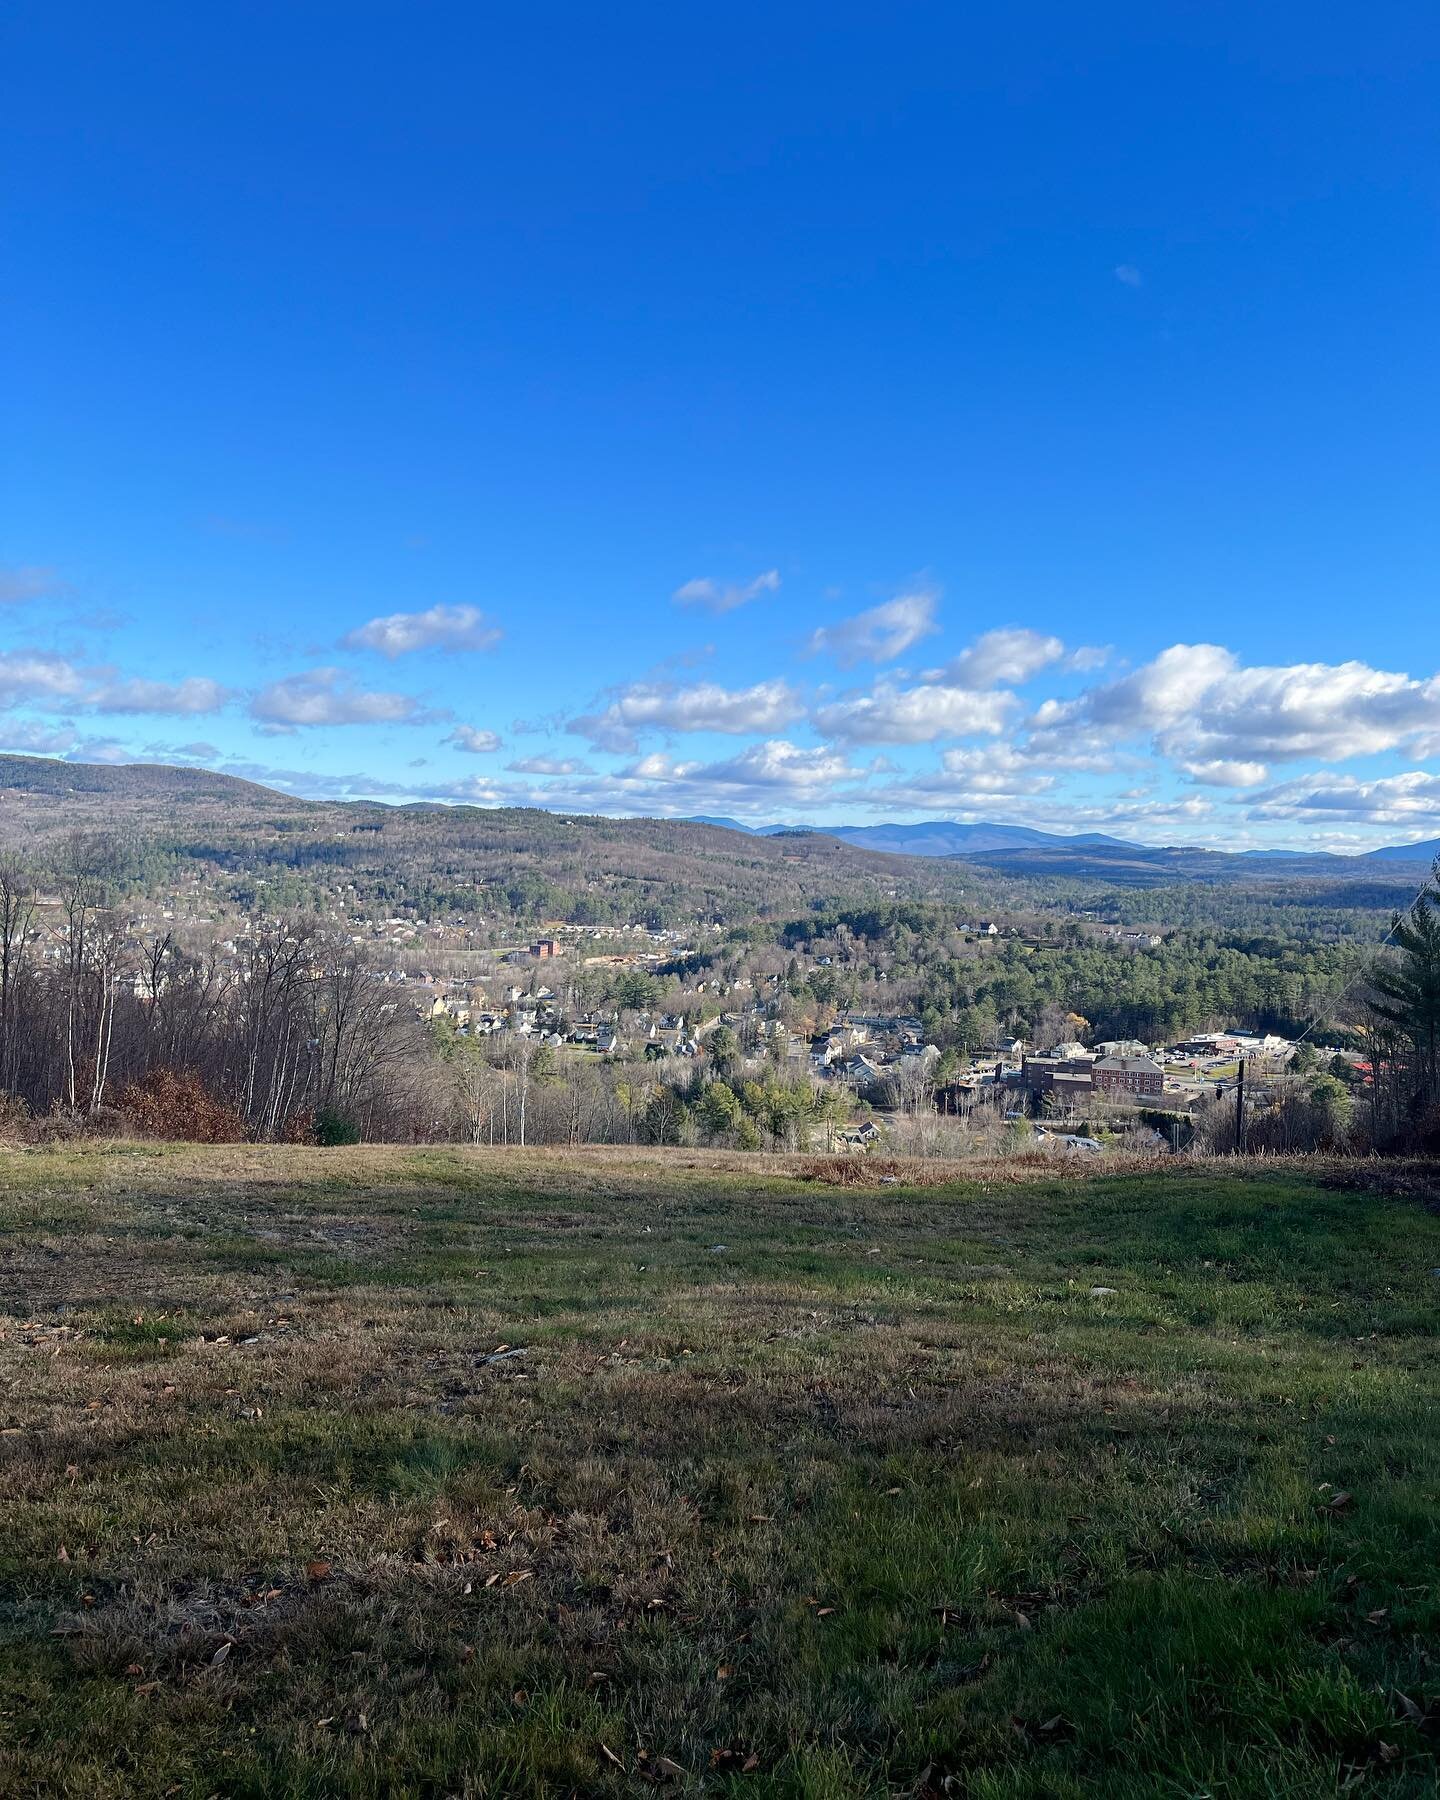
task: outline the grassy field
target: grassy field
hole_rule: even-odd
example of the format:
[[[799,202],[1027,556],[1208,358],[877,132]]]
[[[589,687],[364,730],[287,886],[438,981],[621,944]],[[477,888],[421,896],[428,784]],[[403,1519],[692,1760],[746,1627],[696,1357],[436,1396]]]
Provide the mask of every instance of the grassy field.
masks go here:
[[[1423,1195],[1355,1192],[1287,1167],[977,1178],[945,1187],[830,1187],[746,1158],[631,1154],[115,1148],[0,1156],[0,1794],[22,1796],[606,1795],[650,1791],[798,1797],[1436,1795],[1440,1729],[1440,1365],[1435,1340],[1440,1228]]]

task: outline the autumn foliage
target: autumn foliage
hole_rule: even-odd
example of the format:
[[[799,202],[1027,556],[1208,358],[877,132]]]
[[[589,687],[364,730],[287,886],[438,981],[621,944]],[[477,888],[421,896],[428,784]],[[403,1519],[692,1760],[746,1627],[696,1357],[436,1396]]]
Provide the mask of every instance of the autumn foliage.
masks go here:
[[[201,1143],[231,1143],[244,1141],[246,1134],[243,1121],[235,1109],[210,1094],[195,1071],[156,1068],[141,1079],[126,1086],[119,1097],[120,1109],[131,1129],[139,1134],[160,1139]]]

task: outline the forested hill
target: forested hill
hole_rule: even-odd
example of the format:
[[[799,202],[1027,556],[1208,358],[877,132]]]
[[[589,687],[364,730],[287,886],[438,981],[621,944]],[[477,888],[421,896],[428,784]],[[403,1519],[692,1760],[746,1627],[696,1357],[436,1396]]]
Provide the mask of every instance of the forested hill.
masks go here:
[[[58,761],[50,758],[0,754],[0,820],[8,823],[21,816],[30,816],[30,804],[43,798],[48,814],[54,802],[74,801],[84,805],[100,799],[147,810],[179,803],[206,801],[299,811],[309,810],[313,804],[284,795],[256,783],[200,768],[144,763],[116,765]]]
[[[0,844],[44,858],[68,831],[108,830],[123,835],[142,867],[143,886],[160,886],[184,867],[204,873],[224,899],[246,906],[327,910],[337,902],[430,916],[452,911],[596,924],[799,917],[819,903],[934,899],[983,908],[1000,883],[973,865],[867,852],[826,836],[754,837],[698,822],[555,815],[541,810],[304,801],[231,777],[159,765],[99,766],[0,756]]]
[[[137,888],[157,893],[186,873],[240,908],[376,911],[427,917],[450,912],[598,925],[797,918],[827,905],[946,901],[973,917],[1018,908],[1134,922],[1244,926],[1288,934],[1338,924],[1374,936],[1370,918],[1408,903],[1416,881],[1411,861],[1434,846],[1364,857],[1266,857],[1124,845],[1090,837],[994,849],[998,825],[978,829],[976,844],[962,856],[881,852],[821,831],[750,832],[729,822],[568,816],[530,809],[305,800],[209,770],[149,764],[97,765],[0,755],[0,844],[46,862],[67,832],[103,830],[125,840]]]

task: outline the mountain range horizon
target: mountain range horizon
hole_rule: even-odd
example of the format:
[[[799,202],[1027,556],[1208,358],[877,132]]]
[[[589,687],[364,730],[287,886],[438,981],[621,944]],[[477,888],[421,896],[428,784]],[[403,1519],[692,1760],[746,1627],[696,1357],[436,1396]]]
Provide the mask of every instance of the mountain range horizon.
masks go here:
[[[747,823],[725,815],[682,815],[670,822],[702,825],[750,837],[821,836],[876,853],[930,859],[982,860],[1030,874],[1096,873],[1133,867],[1203,875],[1224,867],[1336,870],[1387,864],[1432,864],[1440,857],[1440,838],[1390,845],[1363,852],[1304,851],[1278,848],[1231,851],[1212,845],[1156,845],[1091,831],[1068,834],[997,820],[964,821],[945,819],[867,824]],[[428,799],[405,802],[378,796],[335,797],[295,794],[258,781],[205,768],[148,761],[98,763],[0,753],[0,806],[5,790],[104,793],[203,793],[212,798],[269,796],[288,805],[503,811],[510,809]],[[557,817],[599,816],[625,824],[627,815],[568,813],[562,809],[534,808]]]

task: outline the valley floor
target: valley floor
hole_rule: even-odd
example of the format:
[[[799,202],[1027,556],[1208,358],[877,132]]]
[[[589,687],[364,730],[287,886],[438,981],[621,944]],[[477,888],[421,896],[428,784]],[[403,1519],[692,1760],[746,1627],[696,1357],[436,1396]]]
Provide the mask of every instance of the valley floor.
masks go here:
[[[1421,1171],[1390,1194],[1353,1189],[1306,1167],[1166,1164],[1119,1175],[1043,1170],[931,1185],[825,1186],[795,1164],[688,1154],[116,1147],[0,1155],[0,1793],[30,1796],[615,1795],[646,1791],[800,1797],[1436,1795],[1440,1731],[1440,1230]]]

